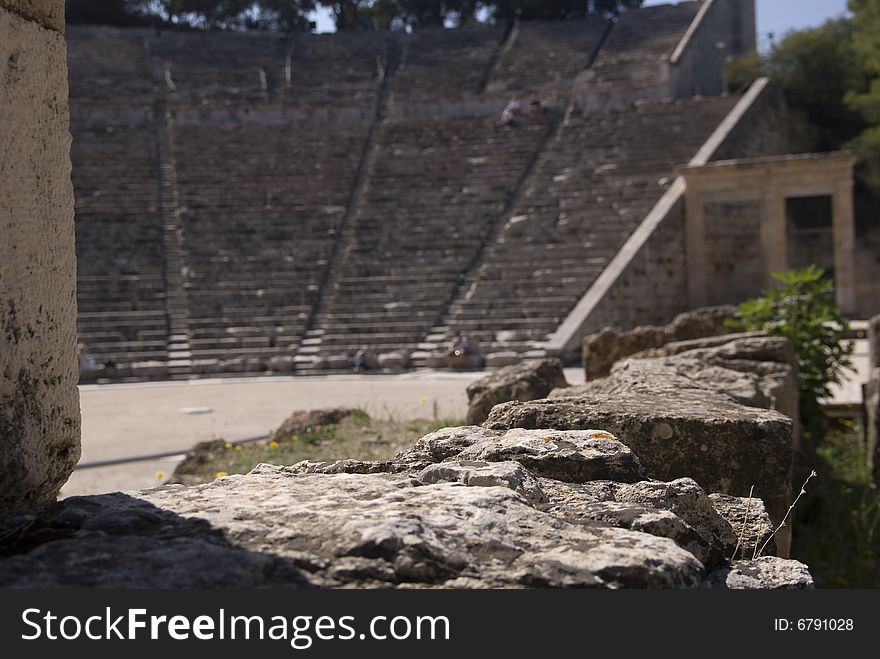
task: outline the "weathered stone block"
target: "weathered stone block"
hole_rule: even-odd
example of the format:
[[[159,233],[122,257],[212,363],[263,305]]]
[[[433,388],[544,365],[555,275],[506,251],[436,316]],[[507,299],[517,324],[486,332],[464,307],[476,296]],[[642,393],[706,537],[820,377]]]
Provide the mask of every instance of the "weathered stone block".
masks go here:
[[[536,475],[564,482],[580,483],[596,480],[613,480],[626,483],[635,482],[644,478],[644,471],[636,455],[606,431],[589,430],[562,432],[547,430],[535,431],[531,430],[513,429],[503,433],[494,433],[481,428],[474,428],[473,433],[478,439],[457,454],[457,459],[495,462],[516,461]]]
[[[294,357],[289,355],[277,355],[272,357],[268,361],[268,370],[275,372],[293,372],[296,368],[296,363]]]
[[[409,366],[409,354],[402,351],[388,353],[380,354],[377,359],[378,365],[381,368],[391,370],[403,370]]]
[[[64,0],[0,0],[0,8],[6,8],[24,18],[34,22],[43,27],[63,34],[65,25],[64,12]]]
[[[498,368],[518,364],[521,358],[521,354],[513,351],[500,351],[487,354],[485,360],[486,366],[492,368]]]
[[[815,588],[813,579],[805,565],[797,561],[768,556],[764,556],[758,559],[737,561],[732,565],[718,570],[708,577],[708,585],[713,588],[722,589],[803,590]]]
[[[62,35],[22,16],[38,17],[48,9],[63,11],[60,3],[0,2],[0,141],[3,151],[0,166],[0,374],[0,511],[35,510],[52,502],[80,457],[80,418],[77,386],[74,228],[67,101],[66,50]],[[55,27],[63,30],[63,12],[60,21]]]
[[[869,354],[871,368],[880,368],[880,314],[871,318],[868,323],[867,335],[869,346]]]
[[[526,401],[545,397],[555,388],[567,386],[561,361],[554,359],[531,360],[503,368],[467,386],[469,405],[467,417],[468,424],[478,424],[486,419],[492,407],[499,403],[515,400]]]
[[[489,429],[540,428],[563,430],[606,428],[638,455],[649,477],[663,480],[690,477],[708,491],[747,497],[752,486],[765,503],[772,518],[780,522],[790,502],[793,449],[791,420],[778,412],[743,406],[724,394],[708,389],[670,371],[645,372],[636,367],[646,361],[636,360],[625,363],[631,370],[626,376],[609,379],[606,389],[581,398],[557,398],[527,402],[509,402],[494,407],[485,425]]]
[[[866,459],[869,470],[873,475],[874,482],[880,482],[880,368],[873,368],[871,379],[863,385],[863,395],[865,419],[865,435]]]
[[[725,322],[736,314],[736,308],[732,306],[718,306],[694,310],[680,314],[668,326],[642,326],[626,331],[619,331],[608,327],[598,333],[585,337],[582,343],[582,361],[587,380],[605,376],[609,373],[614,363],[628,356],[669,343],[728,333]]]

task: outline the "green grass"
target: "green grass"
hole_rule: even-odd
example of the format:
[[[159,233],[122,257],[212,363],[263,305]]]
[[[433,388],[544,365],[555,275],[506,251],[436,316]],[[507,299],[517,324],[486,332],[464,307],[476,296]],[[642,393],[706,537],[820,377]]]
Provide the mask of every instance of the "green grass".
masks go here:
[[[199,466],[198,473],[193,475],[201,482],[211,481],[219,474],[244,474],[260,463],[291,465],[304,460],[328,461],[341,459],[384,460],[391,458],[399,451],[413,445],[416,440],[429,433],[444,427],[464,425],[459,419],[421,419],[404,421],[371,419],[364,411],[359,411],[335,424],[313,427],[309,431],[278,442],[260,442],[238,445],[226,444],[224,448],[213,452],[205,463]]]
[[[850,421],[837,421],[818,445],[816,470],[819,475],[797,514],[793,530],[792,557],[808,564],[819,588],[880,588],[880,492],[870,476],[865,461],[865,450],[859,429]]]

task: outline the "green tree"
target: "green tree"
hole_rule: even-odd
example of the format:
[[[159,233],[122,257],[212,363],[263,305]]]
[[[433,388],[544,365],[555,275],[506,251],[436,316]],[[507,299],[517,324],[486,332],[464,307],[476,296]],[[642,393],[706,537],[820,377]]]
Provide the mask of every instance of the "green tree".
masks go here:
[[[794,349],[799,370],[800,412],[805,427],[814,428],[822,417],[819,401],[830,396],[830,386],[841,382],[844,369],[851,368],[851,358],[854,348],[852,342],[842,340],[849,329],[849,323],[836,305],[833,286],[823,270],[814,265],[802,270],[778,272],[772,275],[780,284],[763,296],[743,302],[739,307],[738,324],[746,330],[759,330],[789,339]]]
[[[770,76],[782,89],[789,104],[803,112],[817,130],[818,150],[840,149],[866,129],[865,120],[845,101],[848,94],[865,86],[866,77],[864,67],[854,47],[854,25],[849,18],[830,20],[820,27],[788,33],[766,56],[752,54],[735,61],[727,69],[727,79],[732,91],[762,75]]]
[[[65,0],[65,19],[67,23],[76,24],[99,24],[123,26],[135,26],[148,24],[151,17],[155,17],[155,4],[145,0]]]
[[[66,18],[69,23],[80,23],[128,26],[161,23],[167,27],[180,26],[199,29],[257,29],[287,31],[307,29],[309,25],[308,14],[317,7],[317,0],[66,0]]]
[[[642,0],[411,0],[340,0],[320,3],[331,9],[338,30],[365,29],[405,29],[432,26],[459,26],[473,22],[484,11],[492,22],[505,23],[518,18],[523,20],[544,19],[568,19],[593,15],[616,15],[623,9],[641,6]]]
[[[853,142],[853,146],[863,161],[862,176],[874,189],[880,189],[880,0],[850,0],[849,7],[853,14],[853,33],[852,44],[855,55],[867,79],[866,83],[848,91],[845,99],[848,107],[859,114],[865,124],[863,131]]]
[[[541,19],[546,20],[578,18],[593,15],[607,16],[619,14],[621,10],[642,6],[643,0],[499,0],[485,4],[491,11],[492,18],[497,22],[509,21],[518,18],[525,20],[532,20]]]

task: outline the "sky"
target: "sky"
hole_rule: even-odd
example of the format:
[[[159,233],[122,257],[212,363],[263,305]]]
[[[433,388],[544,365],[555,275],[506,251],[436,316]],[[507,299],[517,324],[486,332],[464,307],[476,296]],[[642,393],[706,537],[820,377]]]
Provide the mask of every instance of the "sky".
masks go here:
[[[769,35],[772,33],[777,41],[787,32],[791,30],[817,26],[829,19],[845,14],[847,10],[847,0],[756,0],[758,42],[759,46],[763,51],[769,44]],[[645,0],[645,5],[665,4],[669,0]]]
[[[765,49],[769,43],[769,34],[773,33],[777,40],[789,30],[815,26],[820,24],[829,18],[836,17],[846,12],[846,0],[756,0],[757,5],[758,41],[760,48]],[[319,32],[333,31],[333,23],[328,11],[320,11],[315,17]],[[645,5],[667,4],[669,0],[645,0]]]

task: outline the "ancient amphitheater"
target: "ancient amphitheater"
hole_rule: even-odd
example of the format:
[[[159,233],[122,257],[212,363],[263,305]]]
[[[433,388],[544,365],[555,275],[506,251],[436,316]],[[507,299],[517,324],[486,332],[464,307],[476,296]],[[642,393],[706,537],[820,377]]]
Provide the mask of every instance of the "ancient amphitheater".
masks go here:
[[[442,352],[456,330],[479,342],[490,366],[546,354],[574,355],[581,335],[612,325],[664,322],[688,307],[683,188],[678,179],[681,168],[734,158],[777,155],[806,150],[774,91],[762,80],[740,94],[722,95],[724,62],[754,47],[754,9],[749,2],[719,1],[658,6],[627,12],[617,21],[524,22],[515,26],[332,35],[198,34],[71,26],[68,31],[73,176],[76,198],[79,334],[101,365],[110,359],[116,369],[92,374],[120,379],[186,377],[191,374],[261,372],[317,373],[350,368],[354,352],[367,345],[385,369],[442,365]],[[500,111],[511,98],[543,104],[512,129],[499,125]],[[728,302],[765,284],[746,279],[740,288],[710,302]]]
[[[812,588],[807,565],[787,559],[791,537],[785,522],[811,446],[799,425],[797,366],[788,340],[756,334],[718,337],[718,308],[678,318],[670,325],[625,332],[630,349],[602,347],[609,334],[587,339],[589,382],[567,385],[559,358],[577,357],[583,338],[608,327],[669,323],[679,312],[739,301],[764,289],[771,271],[810,260],[832,269],[839,305],[851,316],[868,317],[880,281],[877,232],[859,227],[853,201],[853,156],[811,153],[811,134],[768,79],[726,94],[725,62],[755,48],[753,0],[704,0],[623,12],[617,21],[528,22],[408,33],[312,34],[200,33],[72,26],[65,30],[61,0],[0,0],[0,143],[8,144],[0,192],[12,202],[0,211],[0,587]],[[441,365],[448,341],[457,331],[480,343],[487,366],[508,366],[473,386],[469,423],[441,429],[388,459],[261,465],[249,473],[189,486],[55,500],[81,456],[76,341],[85,342],[98,367],[86,375],[103,381],[188,380],[202,375],[350,372],[355,351],[365,345],[385,372]],[[517,98],[526,110],[512,127],[499,120],[503,108]],[[872,327],[872,366],[880,362],[876,326]]]

